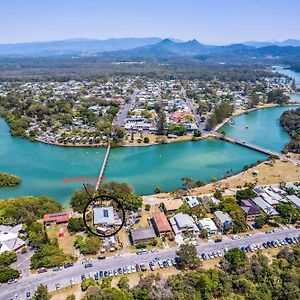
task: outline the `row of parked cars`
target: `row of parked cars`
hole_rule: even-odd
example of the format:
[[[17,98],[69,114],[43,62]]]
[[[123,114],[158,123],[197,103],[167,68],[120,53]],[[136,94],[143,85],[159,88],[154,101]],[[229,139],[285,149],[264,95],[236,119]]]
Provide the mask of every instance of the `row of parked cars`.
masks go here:
[[[285,239],[277,240],[273,240],[260,244],[249,244],[249,245],[245,247],[241,247],[241,251],[242,250],[246,252],[252,252],[261,249],[275,248],[290,244],[295,244],[299,242],[299,238],[291,237],[286,237]]]
[[[123,275],[149,270],[149,269],[153,271],[156,268],[166,268],[172,266],[176,266],[178,263],[178,257],[176,257],[172,259],[160,260],[156,258],[148,263],[142,263],[129,266],[124,266],[126,267],[110,270],[102,270],[93,274],[89,274],[89,277],[93,277],[97,280],[102,278],[105,277]],[[82,274],[81,278],[82,282],[86,277],[87,276],[83,275]],[[89,268],[91,264],[92,263],[89,263]]]
[[[286,237],[285,239],[279,240],[273,240],[260,244],[255,244],[253,243],[246,246],[242,246],[241,249],[245,252],[253,252],[262,249],[274,248],[279,247],[290,244],[295,244],[299,242],[300,242],[300,238],[290,237]],[[218,251],[207,253],[202,253],[198,255],[200,259],[201,260],[205,260],[224,257],[223,256],[228,250],[229,249],[225,247],[224,252]]]

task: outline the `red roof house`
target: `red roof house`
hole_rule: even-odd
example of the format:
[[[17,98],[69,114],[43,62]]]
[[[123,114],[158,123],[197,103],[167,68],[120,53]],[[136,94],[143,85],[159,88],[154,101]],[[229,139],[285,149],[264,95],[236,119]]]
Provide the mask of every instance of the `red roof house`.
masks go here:
[[[54,223],[58,224],[61,223],[65,223],[69,221],[69,215],[68,213],[60,212],[62,213],[46,214],[45,214],[43,219],[45,224],[49,224]]]
[[[155,212],[157,213],[153,213],[153,218],[154,226],[157,231],[159,234],[163,233],[167,233],[172,231],[171,227],[164,213],[162,212]]]

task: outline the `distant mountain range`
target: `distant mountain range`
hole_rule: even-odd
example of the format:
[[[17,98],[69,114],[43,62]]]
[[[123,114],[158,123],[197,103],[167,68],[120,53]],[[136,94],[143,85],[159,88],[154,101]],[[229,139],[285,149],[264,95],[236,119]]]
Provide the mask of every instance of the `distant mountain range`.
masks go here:
[[[300,57],[300,47],[286,46],[280,46],[274,45],[262,47],[256,47],[243,44],[235,44],[222,46],[206,45],[199,43],[196,39],[185,42],[176,42],[169,39],[165,39],[157,43],[153,44],[126,50],[115,51],[103,54],[103,56],[127,59],[132,58],[159,58],[166,57],[164,58],[175,57],[192,57],[196,58],[201,57],[250,57],[295,56]]]
[[[283,47],[288,46],[296,47],[300,47],[300,41],[295,39],[288,39],[281,42],[273,41],[269,42],[265,41],[251,41],[243,42],[242,44],[259,48],[259,47],[274,46],[279,46]]]
[[[163,39],[155,37],[149,38],[127,38],[100,40],[88,39],[74,39],[57,41],[24,43],[12,44],[0,44],[0,57],[31,57],[68,56],[96,56],[109,59],[135,59],[152,58],[191,57],[196,58],[203,57],[216,57],[220,58],[225,57],[266,57],[271,56],[284,57],[282,56],[300,57],[300,41],[291,39],[281,42],[254,42],[256,41],[220,46],[202,44],[195,39],[184,42],[174,39]]]
[[[43,56],[66,55],[72,55],[97,53],[110,51],[130,49],[160,42],[163,39],[155,37],[148,38],[115,38],[103,40],[89,39],[72,39],[56,41],[42,42],[19,43],[13,44],[0,44],[0,56]]]

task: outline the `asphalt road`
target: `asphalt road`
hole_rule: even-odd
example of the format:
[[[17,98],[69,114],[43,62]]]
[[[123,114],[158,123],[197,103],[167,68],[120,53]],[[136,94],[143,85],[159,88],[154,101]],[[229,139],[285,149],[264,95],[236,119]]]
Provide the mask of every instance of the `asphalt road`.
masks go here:
[[[125,120],[127,117],[129,111],[134,108],[135,103],[138,92],[136,89],[131,96],[129,102],[125,104],[124,105],[121,109],[115,120],[114,125],[118,126],[122,126],[125,125]]]
[[[206,127],[207,121],[202,122],[200,117],[199,114],[196,113],[196,109],[194,105],[192,100],[186,95],[186,91],[183,89],[182,88],[182,93],[189,108],[194,115],[197,127],[201,132],[202,133],[206,133],[210,132],[205,129]]]
[[[51,270],[42,274],[30,275],[21,279],[16,283],[8,285],[9,284],[2,284],[0,288],[0,300],[6,300],[15,299],[15,295],[18,294],[20,300],[25,299],[26,292],[34,293],[36,287],[40,284],[47,285],[49,290],[54,290],[57,283],[62,287],[70,285],[71,278],[75,284],[81,283],[81,275],[89,276],[89,274],[93,274],[100,271],[117,269],[121,267],[142,263],[148,263],[156,258],[162,260],[175,257],[176,248],[168,248],[156,253],[150,253],[141,255],[131,254],[123,255],[117,258],[113,257],[102,260],[93,261],[93,267],[91,268],[85,269],[83,264],[79,263],[75,263],[73,267],[56,272]],[[300,234],[300,229],[294,229],[281,230],[270,234],[260,233],[255,234],[251,237],[244,237],[237,240],[227,239],[219,243],[210,242],[206,243],[202,243],[197,247],[198,253],[207,253],[215,251],[224,251],[225,248],[229,248],[246,246],[250,243],[261,243],[273,240],[282,239],[288,236],[291,237],[298,237]]]

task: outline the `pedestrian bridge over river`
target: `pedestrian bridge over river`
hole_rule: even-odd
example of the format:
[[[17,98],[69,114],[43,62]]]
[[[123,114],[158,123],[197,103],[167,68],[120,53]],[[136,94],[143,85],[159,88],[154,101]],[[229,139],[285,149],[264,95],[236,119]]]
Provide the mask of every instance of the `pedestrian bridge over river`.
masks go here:
[[[282,153],[277,152],[258,146],[257,145],[246,142],[239,139],[234,138],[215,132],[212,133],[208,135],[225,141],[243,146],[271,156],[274,156],[284,160],[290,161],[296,164],[300,164],[300,160],[288,157],[288,156]]]

